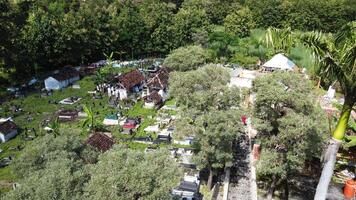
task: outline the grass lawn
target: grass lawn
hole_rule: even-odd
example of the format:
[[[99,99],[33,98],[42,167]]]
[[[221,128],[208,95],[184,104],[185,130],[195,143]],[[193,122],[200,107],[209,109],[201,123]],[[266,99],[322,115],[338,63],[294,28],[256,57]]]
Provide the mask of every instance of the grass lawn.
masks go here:
[[[93,99],[91,94],[88,94],[87,91],[95,90],[94,77],[86,77],[77,82],[81,88],[75,89],[69,87],[59,91],[54,91],[52,96],[42,98],[39,93],[33,94],[21,99],[17,99],[4,103],[0,108],[0,117],[7,117],[12,116],[14,121],[20,128],[18,136],[5,143],[1,143],[0,147],[3,151],[0,155],[0,159],[9,156],[18,156],[22,152],[16,149],[18,146],[23,148],[27,145],[31,145],[32,142],[24,140],[25,136],[25,129],[30,130],[34,129],[35,133],[32,131],[28,131],[28,135],[40,137],[44,134],[46,134],[40,124],[46,119],[54,119],[56,111],[60,109],[75,108],[79,106],[86,105],[91,108],[95,116],[97,123],[102,123],[106,115],[116,114],[119,108],[113,108],[108,105],[108,97],[104,94],[102,99]],[[133,149],[142,150],[151,145],[134,142],[130,140],[135,137],[143,137],[147,136],[144,130],[147,126],[153,125],[156,121],[155,118],[158,112],[156,109],[147,109],[143,107],[144,101],[138,101],[130,110],[121,112],[127,117],[142,117],[142,121],[137,131],[132,135],[125,135],[120,132],[121,128],[118,126],[109,126],[105,128],[112,133],[114,138],[118,144],[123,144]],[[83,119],[77,119],[76,121],[64,123],[60,123],[60,129],[70,130],[77,134],[84,140],[88,137],[89,132],[81,127]],[[16,176],[11,170],[11,166],[0,168],[0,182],[11,182],[16,181]],[[50,103],[54,101],[58,102],[63,99],[72,96],[76,96],[82,98],[79,102],[73,105],[65,105]],[[13,114],[9,108],[14,105],[19,105],[23,111],[17,114]],[[168,100],[164,105],[175,105],[175,100]],[[183,146],[161,144],[160,147],[181,147]],[[177,111],[163,111],[174,115]],[[0,192],[9,189],[0,186]],[[155,133],[150,135],[154,138],[158,137]],[[27,120],[30,116],[32,120]]]

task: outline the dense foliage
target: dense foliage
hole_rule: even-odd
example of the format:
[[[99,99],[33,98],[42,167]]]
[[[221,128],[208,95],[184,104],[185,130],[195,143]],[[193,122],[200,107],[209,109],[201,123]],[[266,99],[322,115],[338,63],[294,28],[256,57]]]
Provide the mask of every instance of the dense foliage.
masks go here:
[[[170,80],[170,93],[177,101],[180,106],[181,112],[181,116],[177,123],[177,134],[181,136],[194,136],[196,141],[195,146],[196,153],[194,159],[200,169],[207,168],[209,172],[208,187],[211,188],[212,178],[217,170],[232,166],[233,158],[233,143],[242,132],[242,124],[239,119],[241,115],[241,109],[234,109],[239,105],[240,101],[239,90],[236,88],[229,88],[227,84],[229,80],[229,71],[225,68],[214,65],[206,65],[195,70],[186,72],[174,72]]]
[[[209,56],[207,50],[203,48],[200,46],[187,46],[185,47],[181,47],[172,51],[167,57],[164,61],[163,65],[177,71],[185,71],[194,70],[196,69],[207,62]]]
[[[288,189],[288,181],[292,181],[303,169],[305,163],[320,155],[322,147],[328,137],[327,120],[325,115],[318,106],[315,106],[311,83],[303,78],[301,74],[283,72],[270,74],[256,79],[253,90],[256,92],[256,100],[254,110],[254,124],[259,132],[258,139],[262,145],[261,158],[257,166],[257,170],[260,180],[264,180],[269,186],[269,191],[271,196],[275,188],[281,184]]]
[[[177,185],[181,176],[181,171],[177,164],[171,157],[168,151],[161,150],[157,152],[145,153],[141,151],[127,149],[120,146],[115,147],[106,153],[102,154],[85,145],[79,137],[79,133],[67,133],[61,132],[59,136],[50,135],[46,135],[33,141],[34,144],[26,146],[19,158],[14,161],[13,168],[19,179],[16,190],[12,190],[0,198],[10,200],[53,199],[65,200],[94,199],[167,199],[171,198],[169,194],[170,189]]]
[[[345,23],[355,20],[356,4],[351,0],[343,0],[339,1],[331,0],[253,0],[243,1],[221,0],[196,0],[174,1],[149,0],[139,1],[83,1],[75,0],[63,1],[44,0],[34,1],[22,0],[18,1],[0,0],[0,13],[0,68],[5,69],[17,69],[17,75],[28,76],[33,75],[44,70],[53,69],[68,64],[79,65],[104,58],[102,53],[115,52],[115,58],[129,58],[145,56],[164,55],[173,49],[193,43],[199,38],[206,42],[212,30],[211,27],[217,25],[225,25],[226,31],[240,37],[248,35],[249,31],[252,27],[262,28],[275,27],[289,27],[300,30],[312,30],[316,29],[328,32],[335,32]]]

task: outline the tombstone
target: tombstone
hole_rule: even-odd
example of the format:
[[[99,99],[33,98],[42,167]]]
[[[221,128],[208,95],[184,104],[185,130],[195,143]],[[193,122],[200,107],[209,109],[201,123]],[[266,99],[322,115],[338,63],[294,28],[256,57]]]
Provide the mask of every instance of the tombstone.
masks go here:
[[[108,88],[108,96],[111,97],[111,90],[112,89]]]
[[[330,85],[326,95],[328,97],[326,98],[333,99],[335,95],[335,89],[331,88],[333,87],[331,86]]]

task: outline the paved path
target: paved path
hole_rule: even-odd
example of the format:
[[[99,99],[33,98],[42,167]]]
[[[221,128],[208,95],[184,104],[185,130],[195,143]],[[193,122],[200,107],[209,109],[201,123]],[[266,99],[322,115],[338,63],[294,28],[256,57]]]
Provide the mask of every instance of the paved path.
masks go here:
[[[242,136],[235,145],[237,148],[235,149],[234,156],[235,163],[231,168],[231,172],[229,192],[229,200],[251,200],[251,186],[250,181],[251,183],[250,160],[250,149],[248,141],[248,137]]]

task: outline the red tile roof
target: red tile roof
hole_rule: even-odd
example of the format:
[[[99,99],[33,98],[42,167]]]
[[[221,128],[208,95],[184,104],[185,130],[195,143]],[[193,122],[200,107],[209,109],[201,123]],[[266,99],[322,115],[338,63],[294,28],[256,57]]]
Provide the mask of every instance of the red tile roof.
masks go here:
[[[12,121],[8,120],[8,121],[0,123],[0,133],[5,134],[3,135],[7,135],[7,134],[12,132],[12,131],[17,129],[18,128],[16,124]]]
[[[144,98],[145,102],[154,102],[155,105],[160,104],[162,102],[162,98],[160,94],[156,91],[154,91],[150,93],[151,94],[145,97]]]
[[[115,143],[113,139],[107,135],[103,133],[97,132],[91,135],[90,135],[86,142],[89,145],[103,152],[104,152],[110,149],[114,144]]]
[[[138,69],[132,71],[121,75],[116,78],[120,84],[122,84],[125,89],[130,90],[135,86],[141,84],[141,82],[145,80],[145,78]]]
[[[163,67],[147,80],[147,86],[151,89],[164,89],[168,87],[169,73],[170,72],[168,68]]]

